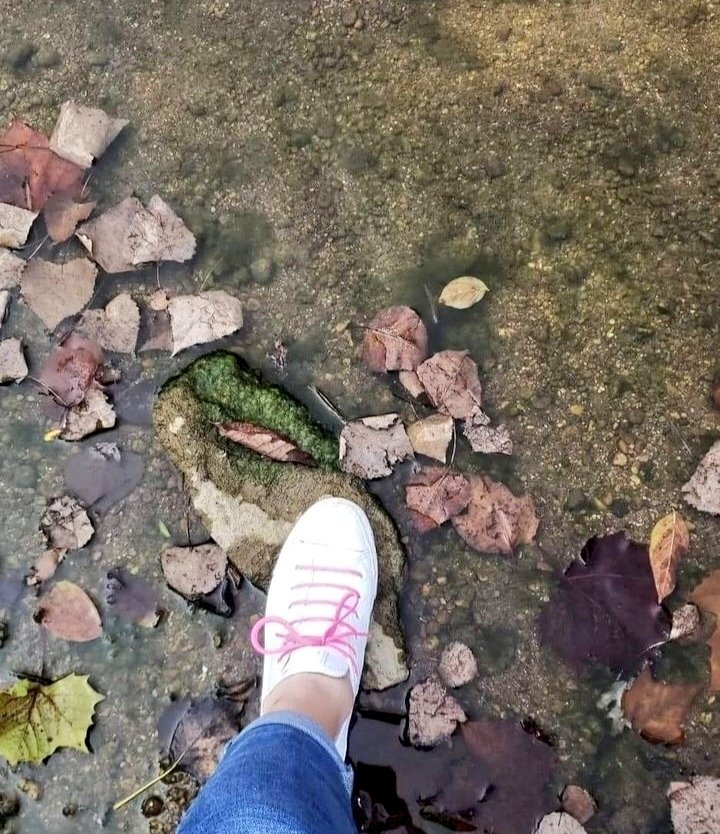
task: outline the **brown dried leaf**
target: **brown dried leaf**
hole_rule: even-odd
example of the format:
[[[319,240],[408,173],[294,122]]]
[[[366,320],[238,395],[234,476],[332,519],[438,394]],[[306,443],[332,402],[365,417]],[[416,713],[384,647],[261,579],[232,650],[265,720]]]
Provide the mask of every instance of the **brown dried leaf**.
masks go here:
[[[244,422],[229,422],[229,423],[216,424],[220,435],[261,455],[277,461],[311,465],[315,464],[314,458],[307,452],[299,448],[289,439],[271,430]]]
[[[720,829],[720,779],[713,776],[695,776],[688,782],[671,782],[667,795],[671,806],[671,815],[674,834],[716,834]]]
[[[687,503],[699,510],[713,514],[720,514],[720,440],[717,440],[699,464],[694,474],[682,488]]]
[[[41,519],[40,528],[46,538],[48,546],[70,551],[76,550],[89,542],[93,535],[94,529],[83,504],[71,496],[64,496],[51,499]]]
[[[96,202],[76,202],[70,194],[61,193],[52,196],[46,203],[43,214],[50,238],[55,242],[63,242],[67,240],[73,235],[78,224],[88,218],[96,206]]]
[[[116,421],[116,413],[103,391],[96,387],[91,387],[87,392],[83,401],[71,407],[66,414],[60,436],[63,440],[76,441],[101,430],[112,428]]]
[[[25,244],[31,227],[37,217],[37,213],[8,203],[0,203],[0,245],[5,247],[18,249]]]
[[[597,804],[589,792],[580,786],[574,785],[567,785],[564,789],[561,796],[562,809],[583,825],[594,815],[597,809]]]
[[[19,382],[26,378],[28,373],[28,369],[24,355],[21,341],[16,338],[11,338],[0,341],[0,384],[8,382]]]
[[[411,689],[408,701],[407,739],[412,746],[427,747],[434,746],[450,737],[459,723],[465,722],[467,718],[460,704],[449,694],[438,680],[430,678]]]
[[[454,424],[452,417],[439,414],[435,414],[413,423],[408,427],[407,432],[410,442],[415,453],[424,455],[445,463],[447,451],[453,436]]]
[[[474,452],[489,454],[502,454],[511,455],[513,451],[513,443],[507,428],[504,424],[494,427],[481,424],[476,419],[464,421],[463,432],[468,440]]]
[[[60,581],[54,585],[50,592],[40,597],[36,611],[35,618],[44,628],[56,637],[73,642],[86,642],[102,637],[102,627],[101,620],[95,605],[83,589],[73,583],[66,581]]]
[[[67,101],[62,104],[59,116],[49,141],[50,148],[60,157],[83,168],[89,168],[104,152],[128,123],[126,119],[116,119],[109,116],[101,109],[88,107],[71,101]]]
[[[715,570],[698,586],[694,590],[688,597],[689,601],[695,604],[703,611],[713,614],[715,618],[716,626],[707,641],[711,651],[710,662],[711,671],[708,692],[713,693],[720,692],[720,570]]]
[[[368,369],[378,373],[395,370],[413,371],[427,357],[428,338],[425,326],[418,314],[408,306],[395,306],[382,311],[371,321],[365,333],[362,348],[362,359]]]
[[[92,384],[96,374],[104,359],[101,348],[96,343],[72,332],[61,346],[47,359],[41,371],[39,380],[60,404],[69,407],[81,402]]]
[[[483,553],[511,555],[516,545],[531,542],[538,528],[538,522],[532,498],[528,495],[517,498],[506,486],[491,480],[488,476],[471,475],[469,479],[470,485],[470,495],[466,513],[453,517],[452,522],[457,532],[469,546]]]
[[[228,562],[226,553],[216,544],[210,543],[189,547],[170,547],[161,554],[161,567],[168,585],[187,599],[192,600],[202,595],[211,593],[223,580],[226,574]]]
[[[9,129],[0,138],[0,201],[38,212],[42,210],[51,195],[64,192],[77,195],[81,192],[84,173],[81,168],[59,157],[50,149],[48,138],[15,118]]]
[[[467,506],[470,499],[470,484],[464,475],[446,470],[440,467],[428,467],[421,470],[407,481],[405,493],[406,506],[417,515],[412,518],[421,532],[433,529],[464,510]]]
[[[445,350],[434,354],[417,368],[417,374],[426,391],[431,402],[438,410],[457,419],[472,419],[481,409],[481,395],[482,391],[478,376],[477,366],[466,351]]]
[[[171,261],[183,262],[192,258],[195,250],[195,238],[182,221],[159,196],[154,195],[145,209],[136,197],[127,198],[95,219],[83,224],[77,231],[77,236],[90,253],[93,259],[108,273],[132,271],[139,265],[150,262]]]
[[[675,684],[653,680],[649,666],[645,665],[640,674],[622,696],[622,710],[632,726],[642,737],[651,742],[675,745],[683,742],[684,738],[683,726],[688,713],[697,696],[704,689],[704,684]]]
[[[391,474],[393,465],[414,453],[402,422],[398,414],[397,413],[362,418],[348,422],[341,432],[339,447],[339,455],[341,470],[365,479],[381,478]]]
[[[77,326],[76,331],[96,342],[105,350],[124,353],[133,354],[137,340],[140,323],[140,317],[139,308],[129,293],[122,293],[110,301],[104,309],[92,309],[85,312]]]
[[[176,296],[169,301],[168,308],[170,316],[173,339],[173,356],[189,347],[218,340],[239,330],[243,324],[242,307],[240,301],[223,290],[201,292],[195,295]]]
[[[7,290],[19,285],[22,273],[26,265],[26,261],[10,252],[6,249],[0,247],[0,290]]]
[[[21,289],[23,298],[36,315],[38,315],[50,330],[54,330],[63,319],[80,311],[91,299],[94,291],[97,268],[87,258],[78,258],[64,263],[56,264],[38,259],[28,262],[21,279]]]
[[[58,566],[63,560],[67,551],[62,548],[54,547],[46,550],[36,559],[26,579],[27,585],[32,586],[37,585],[51,578],[55,573]]]
[[[662,602],[675,588],[677,567],[680,559],[688,552],[690,543],[689,531],[683,519],[677,512],[673,511],[656,523],[652,531],[649,550],[650,562],[658,595],[658,602]]]

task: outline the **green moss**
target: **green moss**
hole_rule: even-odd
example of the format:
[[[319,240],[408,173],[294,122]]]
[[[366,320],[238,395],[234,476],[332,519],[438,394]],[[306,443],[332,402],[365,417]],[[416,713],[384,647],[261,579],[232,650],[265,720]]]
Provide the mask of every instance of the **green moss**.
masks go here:
[[[242,368],[238,358],[228,353],[217,353],[199,359],[187,368],[171,385],[187,387],[197,399],[209,423],[232,421],[247,422],[270,429],[283,435],[312,456],[320,466],[336,469],[338,458],[338,442],[315,423],[306,408],[277,387],[262,384],[254,374]],[[252,464],[256,475],[264,475],[261,479],[264,483],[277,466],[256,454],[242,449],[228,441],[222,441],[230,454],[245,466]]]

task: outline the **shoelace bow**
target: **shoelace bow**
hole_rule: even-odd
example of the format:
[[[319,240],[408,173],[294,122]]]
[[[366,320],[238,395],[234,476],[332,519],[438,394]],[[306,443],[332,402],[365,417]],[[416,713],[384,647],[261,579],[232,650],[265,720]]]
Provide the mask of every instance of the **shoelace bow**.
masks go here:
[[[310,582],[294,586],[293,590],[319,587],[340,589],[346,591],[343,597],[336,603],[330,600],[297,600],[291,605],[314,605],[323,604],[336,606],[332,616],[324,617],[305,617],[292,620],[277,616],[265,616],[256,622],[250,633],[251,644],[255,651],[263,655],[276,655],[285,656],[300,648],[307,647],[326,647],[336,650],[351,663],[355,674],[359,673],[356,654],[351,642],[355,638],[368,636],[367,632],[360,631],[350,622],[350,618],[356,617],[360,600],[360,593],[350,586],[332,583]],[[260,633],[268,624],[276,624],[285,630],[279,634],[280,646],[270,649],[260,642]],[[330,624],[320,634],[304,634],[296,627],[311,622],[326,622]],[[360,572],[352,569],[326,568],[311,565],[295,567],[300,570],[320,571],[324,570],[361,576]]]

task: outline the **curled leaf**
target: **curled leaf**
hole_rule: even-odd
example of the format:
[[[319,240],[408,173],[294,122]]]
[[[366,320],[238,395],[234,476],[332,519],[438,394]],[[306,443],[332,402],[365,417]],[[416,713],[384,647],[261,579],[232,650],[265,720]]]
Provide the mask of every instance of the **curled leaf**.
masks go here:
[[[688,529],[684,520],[677,512],[673,511],[657,522],[652,530],[649,551],[649,556],[659,603],[672,592],[675,586],[678,561],[688,552],[690,542]]]
[[[463,276],[450,281],[443,289],[440,295],[439,300],[440,304],[457,309],[466,309],[472,306],[481,300],[489,290],[486,284],[480,279],[470,276]]]
[[[257,453],[276,461],[296,463],[307,465],[315,465],[314,457],[298,447],[284,436],[271,430],[245,422],[235,422],[216,424],[220,435]]]
[[[413,371],[427,357],[428,337],[424,323],[417,313],[407,306],[395,306],[382,311],[371,321],[365,332],[362,348],[362,359],[368,369],[377,373],[396,370]]]

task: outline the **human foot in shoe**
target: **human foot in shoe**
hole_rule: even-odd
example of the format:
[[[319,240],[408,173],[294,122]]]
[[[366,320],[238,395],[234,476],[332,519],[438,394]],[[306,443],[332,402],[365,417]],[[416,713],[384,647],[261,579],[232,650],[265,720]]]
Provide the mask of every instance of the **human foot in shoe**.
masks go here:
[[[344,498],[326,498],[316,503],[302,515],[288,537],[278,557],[268,592],[265,616],[254,625],[251,634],[252,646],[264,656],[261,702],[261,714],[288,709],[306,715],[320,724],[334,741],[340,756],[345,758],[349,725],[353,704],[359,689],[371,616],[377,588],[377,558],[373,534],[367,517],[360,507]]]

